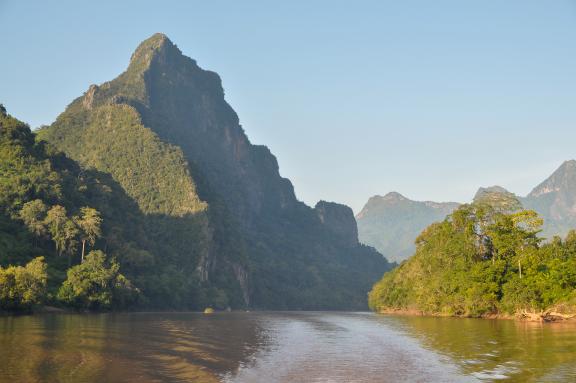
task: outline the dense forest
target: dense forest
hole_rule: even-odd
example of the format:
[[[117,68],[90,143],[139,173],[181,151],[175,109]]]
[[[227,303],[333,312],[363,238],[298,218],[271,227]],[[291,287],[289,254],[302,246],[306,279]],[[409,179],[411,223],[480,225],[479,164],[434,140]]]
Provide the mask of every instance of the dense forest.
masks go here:
[[[515,316],[533,319],[553,319],[567,317],[576,312],[576,231],[572,231],[563,239],[557,237],[545,242],[539,237],[543,221],[534,211],[522,209],[519,201],[512,196],[488,191],[474,203],[461,206],[442,222],[432,224],[422,232],[416,241],[417,248],[414,255],[394,270],[385,274],[381,281],[375,285],[369,295],[369,306],[377,312],[390,312],[399,311],[435,315],[478,317],[493,316]]]
[[[0,106],[0,227],[0,272],[0,308],[4,310],[27,310],[46,302],[62,302],[80,308],[110,308],[122,301],[122,306],[128,306],[138,301],[139,291],[119,271],[115,259],[109,259],[100,251],[95,250],[101,239],[104,229],[107,233],[118,229],[113,225],[103,225],[102,215],[108,216],[108,211],[115,207],[106,203],[109,196],[114,194],[113,188],[102,175],[83,172],[77,165],[62,155],[55,153],[44,143],[37,142],[28,126],[8,115],[4,107]]]
[[[356,223],[350,207],[322,201],[312,208],[297,200],[291,182],[280,176],[277,160],[265,146],[250,144],[233,109],[226,102],[218,75],[202,69],[160,33],[143,42],[133,54],[127,70],[111,82],[91,86],[85,94],[73,101],[54,123],[35,132],[3,111],[0,120],[0,212],[0,264],[5,290],[0,298],[2,309],[28,309],[42,303],[93,310],[138,308],[182,310],[217,309],[367,309],[366,292],[391,265],[376,250],[358,243]]]

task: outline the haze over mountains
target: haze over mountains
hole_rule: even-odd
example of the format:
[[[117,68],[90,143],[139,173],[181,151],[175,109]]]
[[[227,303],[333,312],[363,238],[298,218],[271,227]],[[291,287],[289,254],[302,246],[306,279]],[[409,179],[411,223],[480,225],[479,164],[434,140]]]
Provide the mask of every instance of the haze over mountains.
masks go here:
[[[225,100],[221,80],[217,74],[200,68],[195,61],[185,56],[165,35],[157,34],[142,43],[133,54],[127,70],[112,81],[90,87],[84,95],[74,100],[52,125],[37,132],[39,137],[63,152],[86,169],[92,169],[111,176],[128,199],[132,200],[140,223],[126,222],[124,229],[105,233],[103,241],[108,252],[119,260],[123,271],[157,306],[170,301],[167,297],[173,287],[169,282],[159,285],[155,279],[183,281],[186,288],[179,296],[201,295],[200,302],[172,302],[167,306],[192,307],[207,303],[221,306],[287,309],[357,309],[366,307],[366,294],[372,285],[389,267],[387,261],[373,249],[358,243],[356,223],[351,208],[334,203],[319,202],[314,209],[297,200],[291,182],[280,176],[277,160],[265,146],[251,144],[239,123],[238,116]]]
[[[414,241],[421,231],[431,223],[441,220],[460,205],[453,202],[440,203],[428,201],[413,201],[396,192],[391,192],[383,196],[375,196],[371,197],[356,217],[358,224],[359,238],[361,242],[374,247],[391,261],[399,262],[414,254]]]
[[[374,247],[391,261],[400,262],[411,256],[415,249],[414,241],[424,228],[432,223],[442,220],[460,205],[455,202],[446,202],[442,203],[426,201],[413,201],[394,191],[383,196],[375,196],[370,198],[356,218],[358,223],[359,238],[361,242]],[[564,237],[570,229],[576,229],[576,160],[570,160],[564,162],[553,174],[535,188],[526,197],[520,197],[499,186],[493,186],[479,189],[472,200],[477,201],[483,199],[490,200],[491,206],[500,204],[510,206],[516,204],[525,208],[534,210],[545,219],[541,235],[547,238],[557,235]]]

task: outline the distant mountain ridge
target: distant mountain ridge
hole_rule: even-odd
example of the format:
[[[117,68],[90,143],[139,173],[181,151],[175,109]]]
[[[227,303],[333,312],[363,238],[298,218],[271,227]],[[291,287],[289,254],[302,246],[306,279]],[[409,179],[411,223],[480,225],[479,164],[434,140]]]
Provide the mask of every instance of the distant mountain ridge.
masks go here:
[[[420,232],[431,223],[442,219],[460,205],[454,202],[413,201],[396,192],[392,192],[382,196],[374,196],[370,198],[364,207],[356,217],[358,224],[359,238],[361,242],[374,247],[391,261],[399,262],[410,256],[414,250],[413,242]]]
[[[399,262],[411,256],[415,249],[414,241],[421,231],[433,222],[441,221],[461,203],[449,202],[445,203],[413,201],[396,192],[392,192],[382,196],[375,196],[370,198],[356,218],[358,223],[359,238],[361,242],[374,247],[390,260]],[[564,162],[553,174],[535,188],[525,197],[520,197],[500,186],[480,187],[472,201],[489,203],[504,210],[514,209],[522,207],[534,210],[545,219],[542,236],[549,238],[555,235],[565,236],[569,230],[576,229],[576,159]]]
[[[540,184],[533,189],[526,197],[520,199],[525,208],[532,209],[538,212],[544,219],[543,235],[547,237],[555,235],[564,236],[571,229],[576,228],[576,160],[570,160],[564,162],[553,174]]]

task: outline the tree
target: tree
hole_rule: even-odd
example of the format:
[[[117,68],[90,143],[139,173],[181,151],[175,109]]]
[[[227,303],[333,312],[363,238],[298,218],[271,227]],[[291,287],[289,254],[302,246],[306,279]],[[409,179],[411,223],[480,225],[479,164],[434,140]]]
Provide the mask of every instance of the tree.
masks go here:
[[[139,292],[119,271],[120,265],[113,260],[107,263],[105,254],[99,250],[93,250],[86,257],[84,262],[69,269],[67,273],[67,278],[58,291],[58,298],[65,303],[81,309],[95,310],[100,309],[109,309],[116,306],[126,306],[135,301]]]
[[[54,205],[47,213],[45,222],[48,227],[51,237],[55,244],[59,256],[67,253],[69,257],[69,264],[71,260],[71,256],[77,247],[77,241],[76,239],[79,233],[78,228],[74,221],[68,218],[66,213],[66,209],[59,205]]]
[[[68,255],[69,264],[71,264],[72,255],[76,252],[78,243],[77,238],[80,232],[75,222],[71,219],[67,219],[64,224],[63,230],[64,248],[65,251]]]
[[[47,269],[43,257],[37,257],[28,263],[25,267],[19,266],[10,266],[4,269],[0,267],[0,309],[11,310],[29,310],[35,305],[41,304],[46,297],[47,275]]]
[[[59,256],[61,256],[66,246],[64,232],[64,226],[67,220],[66,213],[66,209],[59,205],[55,205],[48,211],[45,220],[45,224],[47,225],[51,238],[54,242]]]
[[[37,199],[32,201],[25,203],[19,213],[20,217],[31,232],[38,237],[42,237],[46,236],[48,230],[45,221],[48,208],[41,199]]]
[[[543,224],[543,220],[534,210],[522,210],[513,214],[512,215],[512,220],[521,237],[520,249],[518,256],[518,264],[519,278],[522,279],[522,265],[521,261],[527,248],[533,249],[542,241],[536,236],[540,232]]]
[[[102,219],[99,212],[96,209],[88,207],[81,207],[81,216],[75,217],[75,221],[80,231],[82,245],[81,262],[84,262],[85,246],[87,241],[92,247],[95,243],[97,238],[101,237],[101,229]]]

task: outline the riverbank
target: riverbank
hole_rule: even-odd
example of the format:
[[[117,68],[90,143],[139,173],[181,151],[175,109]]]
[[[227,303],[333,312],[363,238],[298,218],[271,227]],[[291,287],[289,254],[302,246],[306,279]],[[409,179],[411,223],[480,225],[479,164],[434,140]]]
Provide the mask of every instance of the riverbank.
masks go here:
[[[408,316],[435,317],[450,318],[469,318],[488,319],[513,320],[531,322],[545,322],[549,323],[558,322],[572,321],[576,322],[576,313],[564,313],[552,310],[540,312],[521,311],[513,315],[502,313],[492,313],[479,316],[457,315],[453,315],[441,313],[429,313],[415,309],[381,309],[376,313],[385,315]]]

